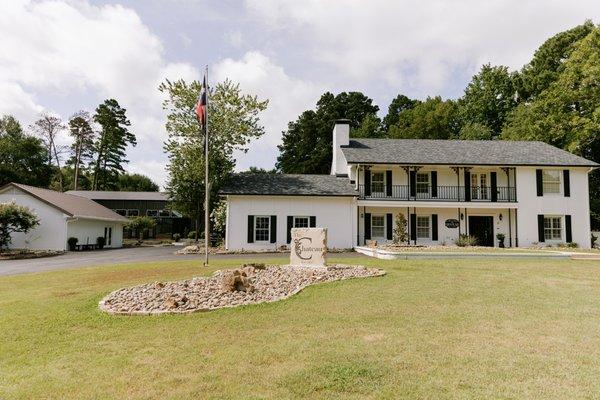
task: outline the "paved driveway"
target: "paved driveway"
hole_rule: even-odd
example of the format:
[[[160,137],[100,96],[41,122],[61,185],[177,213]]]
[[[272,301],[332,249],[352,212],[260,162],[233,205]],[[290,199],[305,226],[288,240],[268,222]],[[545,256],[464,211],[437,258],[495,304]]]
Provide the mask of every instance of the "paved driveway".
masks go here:
[[[70,252],[57,256],[44,258],[20,260],[8,260],[0,261],[0,275],[8,275],[49,271],[54,270],[93,266],[144,262],[178,260],[203,260],[203,255],[178,255],[172,254],[180,247],[168,246],[163,247],[151,247],[116,249],[100,251],[80,252]],[[253,255],[243,254],[231,254],[211,255],[211,258],[217,259],[268,258],[288,258],[289,254],[266,253]],[[351,252],[347,253],[335,254],[335,256],[352,257],[366,257],[358,253]]]

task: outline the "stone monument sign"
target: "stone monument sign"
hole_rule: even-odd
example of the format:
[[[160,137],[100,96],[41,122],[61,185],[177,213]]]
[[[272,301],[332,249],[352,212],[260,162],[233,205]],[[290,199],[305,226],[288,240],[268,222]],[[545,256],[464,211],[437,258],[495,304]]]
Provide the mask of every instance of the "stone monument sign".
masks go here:
[[[326,265],[327,246],[327,228],[291,228],[290,259],[290,265],[314,266],[323,267]]]

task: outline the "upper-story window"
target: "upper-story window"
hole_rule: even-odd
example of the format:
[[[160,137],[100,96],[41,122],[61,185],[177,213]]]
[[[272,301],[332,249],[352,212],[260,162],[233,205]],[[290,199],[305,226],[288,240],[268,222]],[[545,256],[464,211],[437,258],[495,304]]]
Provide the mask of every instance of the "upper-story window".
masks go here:
[[[542,178],[543,188],[543,194],[550,193],[560,193],[560,170],[543,170]]]
[[[416,189],[417,193],[424,194],[429,193],[429,173],[417,173],[416,178]]]
[[[371,186],[371,190],[372,192],[376,192],[383,193],[385,184],[384,183],[384,173],[382,172],[373,172],[372,175],[371,182],[372,180]]]

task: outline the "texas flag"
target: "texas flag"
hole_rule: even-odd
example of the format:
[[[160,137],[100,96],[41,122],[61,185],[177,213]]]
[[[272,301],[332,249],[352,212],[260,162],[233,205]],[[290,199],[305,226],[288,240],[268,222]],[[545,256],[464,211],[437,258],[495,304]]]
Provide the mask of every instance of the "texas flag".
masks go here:
[[[198,121],[203,129],[207,128],[206,127],[206,118],[207,104],[206,79],[206,75],[203,80],[202,88],[201,89],[195,107],[195,111]]]

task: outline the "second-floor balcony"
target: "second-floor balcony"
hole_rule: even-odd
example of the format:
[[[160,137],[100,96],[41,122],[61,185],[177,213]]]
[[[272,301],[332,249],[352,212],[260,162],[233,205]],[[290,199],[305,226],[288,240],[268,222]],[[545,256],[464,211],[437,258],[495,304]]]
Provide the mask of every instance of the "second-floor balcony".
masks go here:
[[[516,187],[504,187],[498,186],[493,189],[489,186],[446,186],[416,185],[412,187],[409,185],[383,185],[373,184],[368,187],[364,185],[359,185],[359,199],[414,201],[456,201],[460,202],[471,201],[494,202],[516,202]]]

